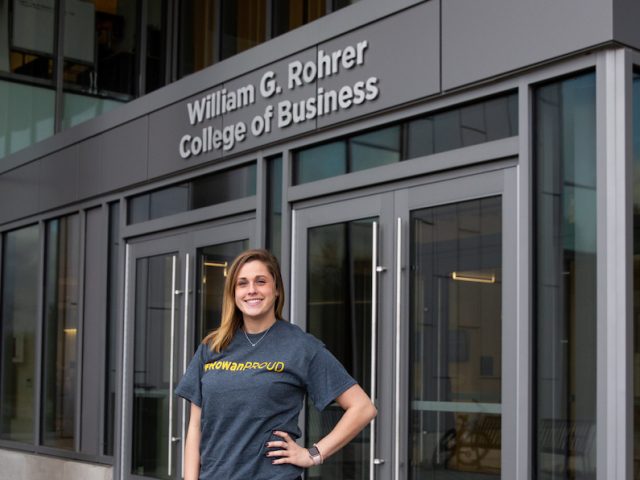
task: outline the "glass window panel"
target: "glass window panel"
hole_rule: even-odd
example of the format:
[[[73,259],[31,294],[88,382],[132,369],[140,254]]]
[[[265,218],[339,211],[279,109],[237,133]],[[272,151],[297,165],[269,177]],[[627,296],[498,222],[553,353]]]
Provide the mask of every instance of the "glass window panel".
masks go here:
[[[221,7],[221,59],[225,59],[259,44],[266,40],[266,3],[262,0],[219,0]]]
[[[62,128],[66,129],[92,119],[117,107],[122,104],[122,102],[106,99],[68,93],[64,93],[63,99],[64,103],[63,111]]]
[[[133,401],[131,474],[167,480],[173,476],[167,474],[168,468],[168,453],[169,397],[174,394],[169,390],[171,366],[171,317],[177,314],[178,306],[172,305],[173,293],[172,285],[176,280],[176,255],[170,254],[137,259],[136,266]]]
[[[491,98],[445,111],[434,113],[323,145],[317,145],[296,151],[294,159],[294,171],[293,184],[299,184],[380,166],[489,141],[510,137],[518,134],[517,94],[512,94]],[[348,144],[348,165],[346,159],[345,144]]]
[[[407,158],[414,158],[435,153],[434,125],[434,121],[432,117],[425,118],[421,118],[408,122],[407,127]]]
[[[357,171],[398,162],[401,160],[401,127],[398,125],[352,137],[349,141],[350,155],[350,172]]]
[[[38,2],[12,2],[5,0],[0,3],[0,70],[46,79],[51,79],[53,75],[54,33],[55,4],[54,0],[45,0]],[[8,8],[11,3],[12,9]]]
[[[4,236],[3,253],[1,326],[0,335],[0,437],[7,440],[25,443],[33,443],[34,419],[35,345],[36,327],[38,316],[38,300],[39,288],[38,281],[40,241],[38,225],[25,228],[8,233]]]
[[[278,155],[267,160],[267,238],[266,247],[273,253],[276,258],[281,259],[282,214],[282,190],[283,186],[282,177],[282,156]]]
[[[596,288],[597,275],[596,238],[597,234],[596,203],[596,141],[595,74],[587,74],[539,87],[534,94],[534,136],[536,232],[535,259],[535,312],[537,364],[535,426],[537,434],[535,449],[535,466],[538,477],[548,479],[590,479],[596,476]]]
[[[168,187],[133,197],[128,201],[128,220],[130,224],[159,218],[200,208],[255,195],[256,191],[256,165],[254,164],[206,175],[185,183]]]
[[[196,307],[197,311],[196,328],[196,335],[194,346],[198,345],[207,334],[219,327],[222,313],[222,303],[225,281],[229,268],[234,260],[240,253],[249,248],[248,239],[199,248],[197,252],[197,290]]]
[[[307,330],[322,341],[366,391],[370,391],[371,342],[372,218],[312,228],[308,232],[307,285]],[[336,480],[364,480],[369,478],[369,426],[348,445],[330,458],[321,466],[310,469],[307,474],[308,479],[330,478]],[[329,405],[322,413],[317,411],[311,402],[307,400],[306,437],[305,445],[311,445],[330,432],[342,415],[342,409],[336,404]]]
[[[273,0],[272,22],[273,22],[272,34],[274,37],[280,35],[312,21],[325,15],[326,11],[326,0]]]
[[[54,105],[55,91],[22,84],[0,81],[0,128],[0,158],[20,150],[53,135],[54,131]]]
[[[634,381],[633,406],[634,410],[634,443],[633,448],[634,472],[640,472],[640,74],[637,70],[633,76],[632,99],[632,123],[633,169],[633,266],[634,340],[633,359]]]
[[[411,270],[410,287],[410,387],[409,444],[410,478],[418,480],[479,479],[500,479],[501,457],[502,310],[502,217],[500,196],[481,199],[424,209],[411,212],[410,253]]]
[[[217,3],[213,0],[195,0],[187,2],[180,2],[179,54],[179,64],[178,68],[180,77],[193,73],[213,64],[216,60],[216,53],[218,48]]]
[[[45,288],[43,378],[42,443],[47,446],[74,450],[77,378],[78,330],[79,272],[80,232],[78,214],[47,222],[46,233]]]
[[[465,146],[481,143],[487,141],[487,136],[484,104],[474,104],[460,108],[461,118],[461,125],[462,145]]]
[[[294,164],[294,184],[300,184],[331,177],[347,173],[347,146],[345,141],[338,141],[305,149],[296,153]]]
[[[114,454],[114,437],[116,401],[116,383],[117,379],[116,370],[116,354],[118,317],[120,309],[118,290],[119,264],[118,260],[120,241],[120,205],[117,201],[109,205],[108,257],[107,302],[107,329],[105,369],[107,373],[105,380],[104,439],[104,454],[110,456]]]
[[[339,9],[356,3],[361,0],[333,0],[333,9],[334,11]]]
[[[166,46],[167,39],[166,26],[166,1],[153,1],[151,2],[146,2],[146,34],[145,83],[145,94],[153,91],[165,85],[166,81],[166,62],[168,50]],[[190,3],[192,2],[182,2],[182,4]]]
[[[434,115],[434,125],[435,153],[446,151],[459,148],[463,145],[462,138],[461,113],[459,109],[441,113]]]
[[[137,0],[66,0],[65,6],[66,12],[64,28],[64,79],[66,84],[80,86],[83,91],[100,94],[113,93],[131,96],[135,94],[135,63],[137,44]]]

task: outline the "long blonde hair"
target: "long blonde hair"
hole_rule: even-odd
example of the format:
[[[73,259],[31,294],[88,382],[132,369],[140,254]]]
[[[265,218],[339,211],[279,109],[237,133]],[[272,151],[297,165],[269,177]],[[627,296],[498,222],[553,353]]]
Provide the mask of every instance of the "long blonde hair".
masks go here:
[[[284,288],[279,265],[277,259],[268,251],[264,249],[253,249],[242,252],[233,262],[228,272],[224,286],[221,325],[207,335],[202,342],[208,345],[211,350],[219,353],[228,346],[235,334],[243,326],[243,317],[241,312],[235,304],[235,288],[240,269],[247,263],[254,261],[260,261],[265,265],[275,281],[277,295],[274,310],[276,319],[281,320],[285,299]]]

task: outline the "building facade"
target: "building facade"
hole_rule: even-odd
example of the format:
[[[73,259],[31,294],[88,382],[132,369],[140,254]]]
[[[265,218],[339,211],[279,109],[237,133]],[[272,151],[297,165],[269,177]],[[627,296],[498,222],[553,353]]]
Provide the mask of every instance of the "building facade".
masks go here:
[[[635,221],[640,201],[640,73],[640,4],[631,0],[536,2],[521,0],[362,0],[356,1],[30,2],[0,1],[0,173],[0,479],[181,479],[188,405],[172,393],[201,338],[217,324],[226,269],[242,249],[266,246],[280,258],[287,287],[286,318],[321,339],[374,399],[380,415],[342,452],[307,472],[305,478],[423,480],[474,479],[640,479],[640,371],[638,337],[640,232]],[[301,419],[304,444],[310,444],[332,428],[341,411],[334,405],[319,413],[309,403]]]

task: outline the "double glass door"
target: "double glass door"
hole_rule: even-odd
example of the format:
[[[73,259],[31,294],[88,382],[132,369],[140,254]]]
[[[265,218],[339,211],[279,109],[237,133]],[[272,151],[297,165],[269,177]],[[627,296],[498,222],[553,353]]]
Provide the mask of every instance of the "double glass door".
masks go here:
[[[253,245],[254,221],[240,221],[221,226],[194,230],[184,233],[128,243],[127,256],[123,395],[125,400],[122,428],[124,440],[121,458],[121,479],[183,479],[183,460],[182,455],[187,423],[187,402],[175,396],[173,392],[198,344],[207,333],[219,325],[224,281],[230,264],[239,253]]]
[[[515,320],[513,296],[515,285],[513,241],[515,202],[509,188],[514,179],[511,168],[339,201],[297,206],[294,210],[292,320],[322,340],[373,398],[380,413],[374,422],[342,451],[306,474],[308,479],[356,480],[375,479],[449,480],[515,478],[515,466],[507,442],[515,443],[514,405],[508,392],[515,388],[512,347]],[[311,444],[326,434],[340,418],[340,406],[332,405],[320,414],[309,404],[306,409],[305,444]]]

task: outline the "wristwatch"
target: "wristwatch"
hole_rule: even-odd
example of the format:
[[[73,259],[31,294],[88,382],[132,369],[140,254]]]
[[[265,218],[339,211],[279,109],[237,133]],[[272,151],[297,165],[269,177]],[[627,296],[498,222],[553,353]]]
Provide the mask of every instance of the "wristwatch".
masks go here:
[[[323,460],[322,455],[316,445],[315,443],[312,447],[308,448],[309,455],[315,465],[319,465],[323,463]]]

